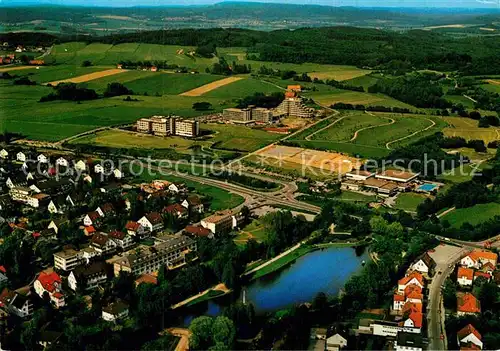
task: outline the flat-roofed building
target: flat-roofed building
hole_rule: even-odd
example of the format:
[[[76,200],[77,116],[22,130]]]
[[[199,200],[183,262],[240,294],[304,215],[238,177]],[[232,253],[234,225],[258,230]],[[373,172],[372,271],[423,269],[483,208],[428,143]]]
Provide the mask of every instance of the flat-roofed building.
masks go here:
[[[363,186],[364,187],[371,190],[383,195],[389,196],[394,194],[398,191],[399,187],[396,183],[384,180],[382,179],[370,178],[362,182]]]
[[[218,234],[230,232],[233,228],[233,216],[231,211],[227,210],[225,211],[220,211],[215,213],[215,214],[205,218],[201,221],[202,228],[203,227],[210,230],[214,234]]]
[[[137,275],[146,274],[150,274],[157,271],[163,266],[171,268],[185,263],[185,258],[188,253],[197,251],[197,246],[196,241],[186,236],[178,235],[167,239],[151,247],[142,245],[119,256],[116,256],[106,261],[113,265],[113,271],[115,276],[119,276],[121,271],[128,272]]]
[[[74,269],[79,265],[84,263],[83,254],[79,251],[72,249],[66,249],[56,253],[54,253],[54,265],[56,269],[67,271],[70,271]]]
[[[402,183],[406,183],[416,179],[421,174],[419,173],[415,173],[407,171],[397,170],[385,170],[375,175],[376,178],[391,181]]]
[[[229,121],[251,121],[252,119],[252,112],[250,108],[245,108],[241,109],[237,108],[228,108],[223,110],[223,119]]]
[[[346,173],[346,178],[351,179],[349,180],[363,181],[374,176],[375,174],[376,173],[364,170],[353,170],[350,172]]]
[[[138,132],[149,133],[160,136],[166,136],[171,134],[174,127],[173,125],[174,121],[170,117],[160,116],[151,116],[153,117],[139,119],[136,124]]]
[[[174,122],[174,130],[173,134],[178,135],[176,136],[191,137],[197,137],[199,134],[199,122],[194,120],[182,119],[177,118]]]
[[[268,109],[262,108],[256,108],[252,109],[252,120],[265,123],[271,123],[273,120],[274,115],[272,111]]]

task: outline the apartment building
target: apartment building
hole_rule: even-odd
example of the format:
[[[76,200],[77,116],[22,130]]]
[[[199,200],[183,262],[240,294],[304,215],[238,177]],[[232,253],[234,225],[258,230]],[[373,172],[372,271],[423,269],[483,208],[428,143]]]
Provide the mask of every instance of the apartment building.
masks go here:
[[[67,271],[71,271],[81,264],[83,263],[83,256],[81,252],[73,249],[66,249],[56,253],[54,253],[54,267],[57,269]]]
[[[21,202],[25,204],[34,208],[38,208],[48,204],[50,200],[50,196],[46,194],[40,193],[36,193],[32,189],[24,187],[19,187],[15,186],[10,189],[9,192],[12,200],[15,201]]]
[[[268,109],[264,108],[254,108],[252,111],[252,120],[265,123],[271,123],[273,120],[274,115],[272,111]]]
[[[199,123],[198,121],[183,119],[175,118],[174,121],[174,135],[186,137],[196,137],[200,134],[199,127]]]
[[[195,137],[199,135],[199,123],[198,121],[183,119],[178,117],[172,116],[167,117],[163,116],[151,116],[153,117],[139,119],[136,123],[137,131],[143,133],[148,133],[159,136],[175,135],[189,137]]]
[[[306,118],[310,118],[314,116],[314,109],[308,107],[304,105],[303,100],[299,97],[293,96],[295,97],[286,97],[281,104],[277,108],[277,112],[285,114],[290,117]]]
[[[243,217],[239,214],[234,214],[229,210],[216,212],[215,214],[205,218],[201,222],[202,227],[210,230],[215,235],[229,232],[240,225],[243,219]]]
[[[252,110],[249,108],[245,108],[241,109],[237,108],[228,108],[223,110],[223,119],[229,121],[247,122],[252,120]]]
[[[118,276],[122,270],[136,275],[146,274],[150,274],[159,270],[162,266],[166,266],[172,268],[181,264],[185,263],[185,257],[188,253],[197,251],[197,246],[196,241],[186,236],[181,235],[165,239],[156,245],[151,247],[142,245],[135,249],[129,251],[120,256],[116,256],[108,260],[108,263],[113,265],[114,276]]]

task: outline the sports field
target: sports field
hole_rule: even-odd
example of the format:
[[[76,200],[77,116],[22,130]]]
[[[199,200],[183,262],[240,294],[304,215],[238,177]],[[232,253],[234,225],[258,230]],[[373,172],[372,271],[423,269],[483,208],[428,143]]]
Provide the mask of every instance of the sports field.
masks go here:
[[[321,150],[328,150],[356,155],[362,157],[381,157],[386,155],[393,149],[410,143],[424,136],[437,132],[447,125],[437,117],[406,114],[380,113],[368,113],[357,111],[345,111],[335,120],[323,121],[315,127],[307,130],[295,136],[291,141],[303,147]]]
[[[449,125],[449,127],[443,129],[443,133],[447,136],[454,136],[461,137],[467,140],[482,140],[486,143],[497,140],[500,140],[500,128],[497,127],[481,128],[478,127],[478,121],[471,119],[467,118],[455,117],[445,117],[443,118]]]

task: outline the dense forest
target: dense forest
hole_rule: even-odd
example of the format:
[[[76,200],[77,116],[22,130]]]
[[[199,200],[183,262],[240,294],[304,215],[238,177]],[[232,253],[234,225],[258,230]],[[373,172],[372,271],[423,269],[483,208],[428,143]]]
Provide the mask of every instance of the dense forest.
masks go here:
[[[487,74],[496,73],[498,66],[490,63],[497,62],[500,55],[500,37],[469,37],[457,39],[446,35],[428,31],[414,30],[402,33],[366,28],[342,27],[324,27],[322,28],[303,28],[292,31],[286,30],[278,30],[269,32],[240,29],[189,29],[146,31],[97,37],[83,36],[52,37],[53,42],[78,40],[113,44],[136,42],[159,44],[222,47],[246,47],[250,58],[266,61],[299,63],[310,62],[326,64],[344,64],[383,69],[391,69],[395,67],[406,67],[414,69],[425,68],[450,71],[457,70],[469,74]],[[18,43],[28,40],[47,43],[51,39],[46,34],[34,40],[31,33],[1,34],[0,40]]]

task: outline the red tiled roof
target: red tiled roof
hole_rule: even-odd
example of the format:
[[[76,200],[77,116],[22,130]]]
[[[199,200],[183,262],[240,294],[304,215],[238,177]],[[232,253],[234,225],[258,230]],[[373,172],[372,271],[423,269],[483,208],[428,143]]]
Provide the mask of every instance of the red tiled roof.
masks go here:
[[[60,299],[64,296],[63,294],[59,292],[55,292],[52,296],[53,296],[58,299]]]
[[[408,313],[412,313],[417,312],[422,313],[422,303],[416,303],[408,302],[406,303],[405,303],[402,309],[403,313],[403,314]]]
[[[171,213],[169,214],[176,213],[187,213],[187,209],[181,205],[176,203],[177,204],[172,204],[168,206],[166,206],[163,210],[164,213]]]
[[[136,231],[137,231],[140,226],[141,225],[137,222],[133,221],[128,221],[125,227],[127,230]]]
[[[147,214],[146,213],[146,218],[148,219],[151,224],[157,224],[162,222],[163,220],[161,216],[158,212],[151,212]]]
[[[481,269],[494,271],[495,270],[495,266],[490,262],[488,262],[484,264]]]
[[[483,277],[488,280],[492,279],[491,278],[490,274],[484,272],[476,271],[474,274],[474,279],[478,278],[479,277]]]
[[[463,267],[459,267],[457,274],[457,278],[461,278],[464,277],[468,279],[468,280],[472,280],[473,278],[474,271],[472,269]]]
[[[480,341],[482,337],[480,333],[470,324],[468,324],[468,325],[461,329],[457,334],[460,340],[471,334],[474,334]]]
[[[90,234],[96,232],[96,230],[93,226],[89,226],[85,228],[85,231]]]
[[[96,211],[92,211],[87,214],[92,221],[94,221],[100,218],[100,216],[98,212]]]
[[[126,234],[120,231],[116,230],[113,231],[109,233],[110,236],[117,239],[122,240],[125,238]]]
[[[108,238],[106,235],[99,233],[92,235],[91,241],[92,243],[97,245],[100,246],[105,246],[108,240]]]
[[[488,251],[480,250],[476,250],[472,252],[471,252],[468,256],[477,262],[478,260],[482,258],[482,259],[495,260],[495,262],[498,258],[498,255],[495,253]]]
[[[6,269],[4,265],[0,265],[0,270],[1,272],[6,273]]]
[[[481,311],[480,305],[479,301],[475,298],[475,296],[470,293],[466,293],[462,296],[457,298],[457,311],[461,312],[470,313],[480,313]]]
[[[394,295],[394,301],[405,301],[405,297],[403,295],[395,294]]]
[[[423,313],[419,312],[411,312],[411,313],[408,318],[412,320],[414,324],[415,327],[420,328],[422,327],[423,315]]]
[[[424,280],[422,274],[421,274],[417,272],[413,272],[406,276],[404,277],[398,281],[398,284],[401,285],[405,285],[409,282],[414,278],[416,278],[419,283],[423,286],[424,286]]]
[[[195,226],[189,225],[185,227],[185,231],[190,234],[191,234],[204,237],[209,236],[211,233],[212,232],[208,229],[204,228],[200,226]]]
[[[37,279],[41,284],[45,290],[52,293],[56,290],[56,283],[61,284],[61,279],[59,275],[55,272],[48,273],[42,272],[41,272],[38,277]]]
[[[101,210],[105,213],[109,213],[114,212],[114,208],[112,204],[110,203],[106,203],[101,206],[100,207]]]
[[[475,344],[471,342],[466,344],[461,345],[460,350],[461,351],[478,351],[482,349],[477,345],[475,345]]]
[[[142,274],[140,277],[135,280],[136,285],[140,285],[141,283],[152,284],[157,285],[158,282],[156,277],[152,275],[148,274]]]
[[[412,294],[422,294],[422,289],[420,286],[413,284],[407,285],[404,291],[405,296],[408,296]]]

